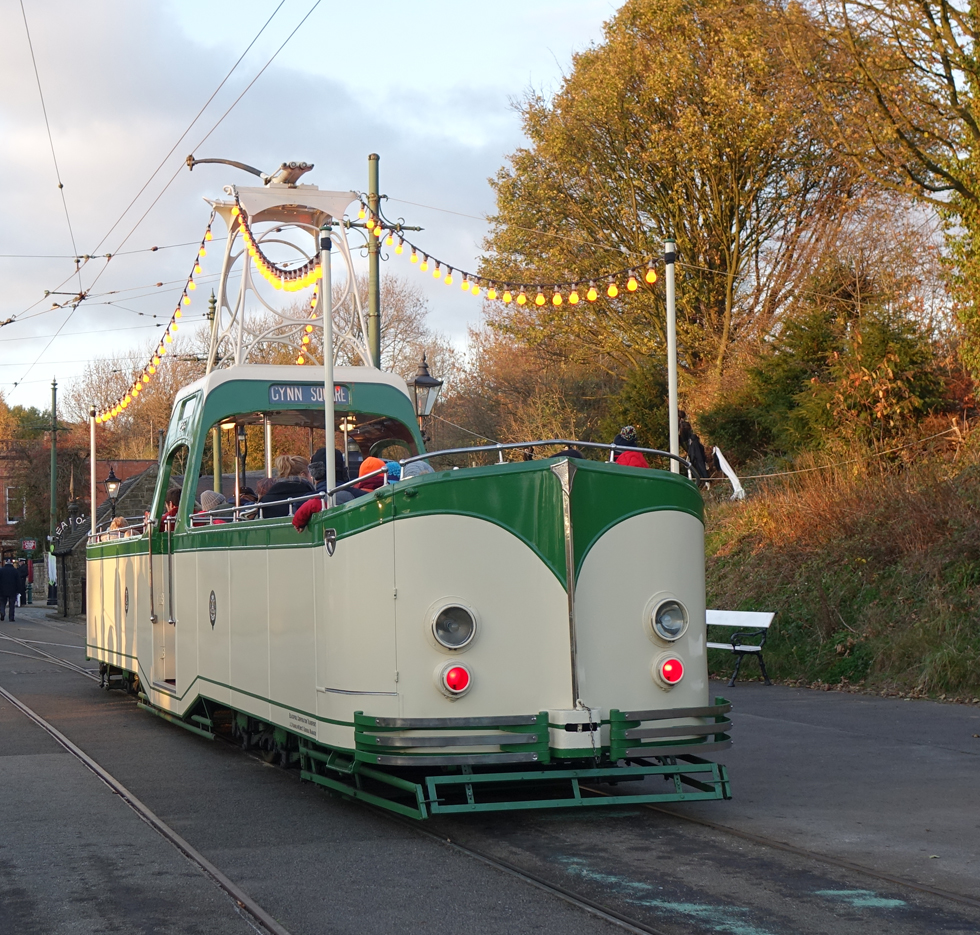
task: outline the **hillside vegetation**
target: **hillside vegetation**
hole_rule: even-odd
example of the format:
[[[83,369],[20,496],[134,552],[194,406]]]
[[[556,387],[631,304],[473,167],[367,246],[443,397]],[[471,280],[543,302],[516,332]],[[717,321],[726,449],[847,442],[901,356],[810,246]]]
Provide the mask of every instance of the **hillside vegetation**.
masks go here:
[[[975,701],[980,695],[980,471],[977,460],[980,437],[951,434],[927,444],[903,450],[903,461],[858,462],[767,481],[740,504],[715,499],[707,510],[709,607],[778,611],[764,654],[772,678]],[[717,674],[731,675],[731,655],[713,652],[711,662]],[[742,665],[748,677],[759,675],[753,659]]]

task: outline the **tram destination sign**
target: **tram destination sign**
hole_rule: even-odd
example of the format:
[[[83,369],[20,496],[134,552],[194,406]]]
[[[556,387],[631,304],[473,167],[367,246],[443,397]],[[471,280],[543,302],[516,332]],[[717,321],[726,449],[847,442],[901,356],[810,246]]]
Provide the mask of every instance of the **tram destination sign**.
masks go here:
[[[322,405],[324,401],[324,384],[272,384],[269,388],[269,401],[271,405],[294,404],[317,404]],[[350,405],[350,386],[335,384],[334,389],[334,405]]]

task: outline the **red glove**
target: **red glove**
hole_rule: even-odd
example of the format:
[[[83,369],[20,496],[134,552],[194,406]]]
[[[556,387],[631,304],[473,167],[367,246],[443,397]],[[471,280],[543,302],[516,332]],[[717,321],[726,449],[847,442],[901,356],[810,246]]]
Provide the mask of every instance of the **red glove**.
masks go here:
[[[292,519],[292,524],[298,532],[302,532],[308,524],[311,517],[322,509],[322,502],[320,498],[313,498],[303,503],[296,511]]]

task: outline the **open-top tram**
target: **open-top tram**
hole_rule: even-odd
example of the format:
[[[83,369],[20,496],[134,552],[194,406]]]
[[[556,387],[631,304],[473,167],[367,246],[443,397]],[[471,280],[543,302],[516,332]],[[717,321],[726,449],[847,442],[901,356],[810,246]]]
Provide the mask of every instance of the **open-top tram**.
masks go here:
[[[682,475],[585,459],[542,457],[537,460],[441,470],[439,454],[427,455],[434,469],[317,513],[299,534],[288,516],[261,519],[253,505],[202,516],[195,504],[199,490],[213,486],[204,450],[216,431],[242,439],[246,426],[288,426],[325,441],[322,384],[310,384],[308,368],[250,365],[217,370],[180,393],[168,431],[151,516],[161,517],[168,488],[183,490],[171,530],[154,521],[129,536],[96,535],[89,545],[87,655],[138,685],[143,707],[207,735],[226,727],[322,785],[423,817],[430,812],[550,805],[608,804],[619,798],[588,796],[578,783],[661,775],[673,782],[629,802],[728,797],[725,768],[701,757],[728,744],[727,702],[709,702],[706,660],[702,501],[696,486]],[[395,453],[405,462],[425,453],[402,379],[371,368],[337,369],[334,405],[352,448],[364,456]]]
[[[337,221],[356,195],[269,180],[263,189],[224,189],[232,198],[212,204],[228,230],[206,375],[178,393],[161,455],[154,497],[147,519],[124,530],[93,529],[88,546],[87,654],[99,662],[106,682],[138,691],[142,708],[208,737],[229,735],[328,789],[417,817],[444,812],[729,798],[725,767],[707,758],[729,745],[728,702],[709,698],[706,657],[703,506],[697,486],[679,473],[554,454],[562,442],[536,442],[536,461],[506,461],[501,445],[481,464],[481,452],[426,452],[405,381],[374,367],[334,368],[333,347],[366,331],[344,232],[357,224]],[[296,500],[273,510],[245,501],[249,466],[270,478],[274,455],[310,455],[325,447],[327,500],[299,533],[291,521]],[[335,447],[352,471],[368,456],[401,462],[405,477],[344,503],[337,494]],[[323,367],[248,363],[251,348],[279,339],[308,355],[311,322],[323,328]],[[277,289],[318,287],[310,309],[277,311],[259,292],[253,266]],[[284,243],[289,225],[315,240],[290,266],[277,267],[262,251]],[[668,781],[634,795],[603,794],[594,786],[655,776]],[[337,298],[330,280],[331,249],[345,258],[349,275]],[[224,492],[232,505],[206,513],[198,504],[207,489]],[[278,317],[251,328],[244,312],[256,300]],[[93,466],[97,421],[114,418],[130,399],[92,418]],[[334,322],[334,301],[349,301],[346,331]],[[229,296],[232,272],[240,262],[238,299]],[[369,347],[359,345],[355,357],[376,360]],[[408,476],[422,458],[433,471]],[[152,365],[133,387],[134,397],[153,371]]]

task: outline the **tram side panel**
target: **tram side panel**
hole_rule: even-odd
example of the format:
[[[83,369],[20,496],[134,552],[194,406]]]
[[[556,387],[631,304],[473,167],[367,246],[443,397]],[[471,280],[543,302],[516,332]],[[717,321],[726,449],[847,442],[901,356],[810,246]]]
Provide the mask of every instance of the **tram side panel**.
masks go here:
[[[400,518],[395,525],[400,715],[407,717],[455,717],[534,714],[543,710],[573,708],[567,592],[555,573],[527,543],[493,521],[449,513]],[[433,633],[433,623],[440,610],[454,604],[463,606],[477,618],[476,633],[467,645],[455,651],[439,644]],[[462,697],[448,698],[438,686],[444,666],[463,663],[472,673],[472,688]]]
[[[323,546],[313,550],[322,568],[322,577],[316,579],[316,715],[342,724],[318,723],[318,738],[321,742],[348,748],[353,748],[353,712],[359,710],[383,716],[399,715],[398,693],[401,689],[395,645],[394,522],[383,522],[338,538],[333,551]],[[379,509],[372,501],[359,509]],[[342,521],[344,516],[331,517],[330,525]]]
[[[268,622],[270,699],[274,702],[272,719],[283,726],[316,738],[315,718],[316,706],[316,604],[318,565],[322,570],[321,549],[302,547],[277,549],[268,551]]]
[[[270,551],[266,549],[239,549],[230,553],[229,596],[229,632],[230,638],[229,683],[232,687],[231,703],[233,707],[266,721],[270,720],[270,655],[269,632],[270,592],[269,571]]]
[[[709,703],[705,641],[704,574],[704,539],[702,522],[688,513],[674,510],[656,510],[625,519],[605,532],[593,545],[585,557],[577,579],[575,608],[581,698],[587,705],[604,709],[639,710],[704,706]],[[678,639],[669,641],[656,636],[651,617],[664,601],[680,601],[688,615],[687,628]],[[653,669],[668,654],[683,660],[684,677],[671,688],[658,680]]]
[[[231,576],[230,569],[232,552],[223,548],[194,551],[196,563],[195,596],[197,609],[197,652],[194,676],[199,678],[199,689],[192,693],[205,695],[217,701],[231,705],[231,670],[230,663],[232,631],[234,623],[231,612]],[[181,670],[185,677],[190,676],[191,661],[181,659]]]

